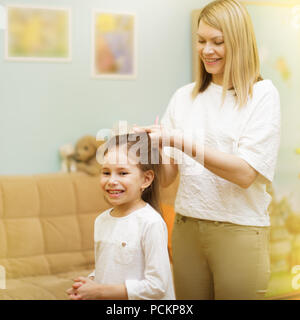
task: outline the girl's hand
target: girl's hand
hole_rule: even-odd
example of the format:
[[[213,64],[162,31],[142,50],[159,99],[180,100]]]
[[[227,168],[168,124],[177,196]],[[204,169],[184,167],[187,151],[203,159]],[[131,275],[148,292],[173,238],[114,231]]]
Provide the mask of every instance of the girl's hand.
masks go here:
[[[100,292],[101,286],[96,283],[92,280],[88,278],[83,277],[79,277],[75,279],[74,278],[74,283],[71,288],[67,290],[67,294],[68,293],[71,300],[93,300],[100,299]]]
[[[77,294],[78,296],[77,289],[83,284],[79,278],[75,279],[74,278],[74,283],[71,288],[69,288],[66,292],[69,296],[69,298],[73,300],[77,300]]]

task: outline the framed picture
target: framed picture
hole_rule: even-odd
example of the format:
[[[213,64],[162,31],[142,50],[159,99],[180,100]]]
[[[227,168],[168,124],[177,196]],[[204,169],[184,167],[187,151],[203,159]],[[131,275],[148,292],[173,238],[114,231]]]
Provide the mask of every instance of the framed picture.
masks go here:
[[[5,34],[5,59],[12,61],[43,61],[66,62],[71,60],[71,35],[70,31],[71,17],[70,9],[66,8],[33,7],[25,6],[9,6],[7,8],[7,28]]]
[[[92,63],[92,77],[97,78],[126,79],[132,79],[136,78],[136,14],[128,13],[123,13],[107,12],[95,9],[92,11],[92,55],[91,59]]]
[[[1,30],[4,29],[2,30],[6,29],[6,8],[2,5],[0,3],[0,30]]]
[[[261,74],[264,79],[270,79],[278,90],[280,95],[282,120],[281,127],[281,142],[274,181],[272,185],[268,186],[272,200],[268,209],[271,223],[270,236],[270,267],[271,275],[266,295],[267,299],[300,299],[300,293],[300,110],[299,106],[300,96],[299,86],[300,76],[300,1],[241,1],[246,7],[251,17],[255,31],[261,66]],[[199,65],[199,58],[196,48],[196,35],[198,18],[201,10],[193,10],[192,17],[193,61],[193,76],[195,80],[195,72]]]

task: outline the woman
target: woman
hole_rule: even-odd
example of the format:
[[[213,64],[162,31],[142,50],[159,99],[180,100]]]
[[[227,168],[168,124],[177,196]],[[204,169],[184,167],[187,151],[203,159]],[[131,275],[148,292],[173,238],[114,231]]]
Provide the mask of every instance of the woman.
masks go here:
[[[175,202],[176,215],[172,243],[175,290],[177,299],[259,299],[264,297],[270,274],[268,243],[270,222],[267,210],[270,199],[265,186],[273,180],[280,137],[280,105],[278,92],[270,80],[263,80],[260,75],[256,42],[250,18],[244,6],[235,0],[220,0],[209,3],[202,11],[199,18],[198,37],[199,66],[196,82],[185,86],[176,91],[170,102],[160,126],[152,126],[140,129],[150,132],[151,140],[169,141],[168,145],[184,152],[182,165],[173,160],[168,164],[164,164],[161,178],[165,187],[173,182],[179,170],[180,183]],[[192,160],[188,155],[196,155]]]

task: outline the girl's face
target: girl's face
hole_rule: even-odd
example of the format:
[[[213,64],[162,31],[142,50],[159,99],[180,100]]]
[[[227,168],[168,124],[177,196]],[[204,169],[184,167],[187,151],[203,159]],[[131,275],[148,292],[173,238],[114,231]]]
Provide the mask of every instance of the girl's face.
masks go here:
[[[212,74],[212,81],[217,84],[222,85],[224,69],[225,69],[226,53],[224,42],[223,33],[219,30],[212,27],[206,24],[201,20],[200,21],[198,31],[198,42],[197,49],[199,53],[200,57],[204,64],[205,68],[208,73]]]
[[[127,156],[126,146],[119,146],[111,149],[104,157],[100,180],[100,184],[106,199],[113,207],[128,208],[137,204],[141,201],[142,190],[149,186],[152,183],[154,176],[152,169],[144,172],[139,168],[133,156]]]

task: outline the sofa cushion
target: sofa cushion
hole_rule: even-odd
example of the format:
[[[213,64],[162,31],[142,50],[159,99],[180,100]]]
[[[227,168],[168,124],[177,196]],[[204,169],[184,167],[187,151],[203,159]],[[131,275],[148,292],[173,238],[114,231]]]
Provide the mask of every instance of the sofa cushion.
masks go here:
[[[20,218],[4,219],[4,223],[6,231],[7,243],[7,258],[23,257],[43,254],[45,250],[43,232],[40,219],[37,217],[28,218]]]
[[[73,183],[72,179],[66,179],[65,176],[57,176],[50,179],[46,176],[42,176],[37,179],[37,186],[39,191],[40,215],[42,217],[58,217],[66,215],[76,215],[76,197]]]
[[[0,260],[0,264],[4,266],[6,270],[6,278],[9,279],[14,278],[25,277],[29,275],[35,275],[35,276],[51,274],[49,263],[47,259],[44,255],[40,255],[36,256],[33,256],[13,258],[6,259],[3,261]]]
[[[5,267],[7,279],[16,279],[22,277],[53,274],[93,267],[93,228],[95,218],[109,206],[104,200],[99,184],[99,177],[92,177],[82,173],[66,174],[62,173],[28,176],[0,176],[0,264]]]
[[[81,234],[79,226],[79,222],[76,215],[69,215],[71,216],[66,216],[46,218],[42,218],[41,221],[43,227],[45,246],[45,251],[50,254],[55,253],[80,251],[82,246],[81,243]]]
[[[83,250],[89,250],[94,247],[94,240],[93,233],[91,236],[91,226],[93,226],[96,218],[99,214],[100,213],[94,213],[86,214],[87,213],[78,215],[78,219],[80,232],[81,236],[81,245]]]
[[[39,216],[39,194],[35,179],[32,177],[7,177],[2,180],[2,190],[4,207],[4,218],[16,218],[35,217]]]
[[[105,201],[99,183],[99,177],[92,177],[82,173],[64,174],[60,173],[29,176],[0,176],[0,265],[6,274],[6,290],[0,290],[0,299],[67,299],[66,291],[72,284],[72,279],[81,275],[86,277],[94,267],[93,230],[95,218],[110,206]],[[162,188],[162,199],[164,215],[170,232],[174,216],[172,209],[178,184],[178,180],[168,188]],[[169,249],[171,253],[170,234],[169,233]]]
[[[20,300],[24,299],[29,300],[63,300],[68,299],[68,294],[67,296],[66,290],[70,288],[73,283],[73,279],[79,276],[87,276],[91,273],[92,269],[84,269],[79,272],[77,271],[52,275],[39,276],[31,277],[25,277],[17,279],[11,279],[6,281],[6,290],[0,290],[0,300]]]
[[[6,257],[7,255],[7,245],[6,236],[6,232],[4,224],[3,218],[0,217],[0,250],[0,259]]]
[[[87,258],[91,257],[87,255],[82,252],[76,252],[70,253],[66,252],[68,253],[61,253],[51,254],[47,255],[47,259],[50,267],[51,273],[55,274],[70,271],[78,270],[78,271],[82,270],[87,267],[92,268],[94,264],[94,259],[92,259],[92,261]],[[90,251],[93,253],[93,250]]]
[[[1,187],[0,189],[0,220],[3,219],[4,215],[4,207],[3,200],[4,196],[3,195],[3,191]]]

